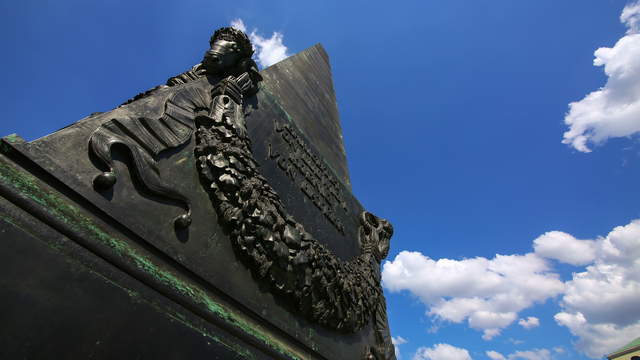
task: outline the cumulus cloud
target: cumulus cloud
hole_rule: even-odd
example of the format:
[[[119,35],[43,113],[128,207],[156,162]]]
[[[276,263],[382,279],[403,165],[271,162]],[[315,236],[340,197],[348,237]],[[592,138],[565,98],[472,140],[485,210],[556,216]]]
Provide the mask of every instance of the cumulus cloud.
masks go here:
[[[610,138],[630,136],[640,132],[640,0],[626,6],[621,15],[620,19],[627,27],[627,33],[612,48],[602,47],[595,51],[594,66],[603,66],[608,79],[604,87],[589,94],[581,100],[569,104],[569,111],[564,120],[570,129],[564,133],[563,143],[568,144],[582,152],[591,152],[589,145],[602,143]]]
[[[383,285],[392,292],[406,290],[417,296],[429,309],[427,313],[438,320],[444,320],[456,323],[466,321],[470,327],[483,331],[483,339],[489,340],[500,334],[501,330],[516,321],[518,312],[538,302],[542,302],[561,293],[565,287],[556,274],[551,272],[546,261],[533,253],[522,255],[497,255],[492,259],[480,257],[460,260],[442,259],[434,260],[418,252],[403,251],[392,261],[385,262],[382,273]]]
[[[482,331],[484,340],[489,340],[499,335],[502,330],[517,320],[520,311],[560,294],[560,310],[554,317],[558,324],[567,328],[577,339],[576,348],[590,357],[599,358],[636,337],[640,330],[640,232],[640,218],[625,225],[616,227],[605,236],[594,239],[580,240],[568,234],[557,231],[545,233],[533,241],[535,252],[522,255],[497,255],[492,259],[480,257],[459,260],[443,259],[435,260],[418,252],[403,251],[392,260],[385,262],[382,273],[383,285],[392,292],[407,291],[416,296],[427,306],[427,314],[435,320],[457,323],[467,322],[470,327]],[[546,258],[575,265],[587,265],[580,271],[574,272],[569,280],[563,283],[551,269]],[[518,324],[526,328],[538,326],[540,321],[535,316],[519,319]],[[508,359],[526,358],[531,352],[509,354]],[[535,356],[545,356],[546,352],[537,351]]]
[[[586,267],[585,271],[573,273],[571,280],[566,283],[566,290],[561,300],[562,311],[554,316],[557,323],[568,328],[572,334],[578,337],[577,348],[590,357],[599,358],[636,337],[640,330],[640,268],[640,218],[624,226],[615,227],[606,237],[594,240],[595,256],[594,263]]]
[[[466,349],[460,348],[447,344],[441,343],[429,348],[425,347],[420,347],[413,356],[413,360],[470,360],[472,359],[469,353]]]
[[[550,231],[540,236],[534,240],[534,247],[536,254],[548,258],[557,260],[572,265],[584,265],[592,262],[595,257],[595,247],[593,241],[586,240],[579,240],[569,234],[559,231]]]
[[[538,318],[530,316],[525,319],[523,318],[518,321],[519,325],[526,329],[531,329],[535,327],[538,327],[540,323]]]
[[[392,337],[392,343],[394,346],[395,355],[397,359],[400,359],[401,358],[399,348],[399,346],[408,342],[408,341],[400,336],[396,336],[398,337]]]
[[[591,323],[580,313],[570,313],[562,312],[555,315],[555,320],[561,325],[568,327],[572,334],[580,338],[575,346],[581,351],[591,358],[598,359],[631,341],[640,333],[640,323],[636,323],[628,326],[618,326],[613,324],[603,323],[604,324]]]
[[[265,68],[278,62],[290,56],[288,49],[283,42],[284,35],[279,32],[273,32],[270,38],[263,37],[257,33],[257,28],[248,33],[247,28],[242,19],[235,19],[231,21],[231,26],[248,34],[249,37],[254,47],[255,52],[254,56],[256,61],[261,67]]]

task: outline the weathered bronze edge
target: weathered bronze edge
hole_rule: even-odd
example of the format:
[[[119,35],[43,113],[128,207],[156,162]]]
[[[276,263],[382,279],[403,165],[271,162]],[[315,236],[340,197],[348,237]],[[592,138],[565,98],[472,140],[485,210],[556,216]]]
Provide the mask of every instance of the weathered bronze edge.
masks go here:
[[[255,314],[246,314],[241,311],[242,307],[231,303],[233,299],[222,299],[197,280],[197,276],[162,259],[137,243],[124,240],[122,232],[105,223],[67,196],[58,195],[48,190],[49,181],[61,181],[51,174],[34,163],[16,147],[26,142],[17,135],[13,134],[0,140],[0,195],[18,207],[30,213],[40,221],[55,229],[72,240],[131,276],[145,285],[157,291],[207,321],[219,326],[238,338],[273,356],[292,360],[311,359],[325,359],[321,355],[298,340],[286,334],[277,334],[283,331],[272,325],[267,328],[255,319],[260,317]],[[35,167],[53,178],[46,181],[34,175],[27,167]],[[114,224],[122,225],[116,220],[111,218]],[[79,198],[85,198],[69,189]]]

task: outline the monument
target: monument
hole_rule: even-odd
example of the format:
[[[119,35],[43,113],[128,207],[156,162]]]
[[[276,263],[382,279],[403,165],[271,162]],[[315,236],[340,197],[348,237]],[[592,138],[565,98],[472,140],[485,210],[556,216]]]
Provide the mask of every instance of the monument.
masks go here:
[[[380,284],[380,263],[387,255],[393,226],[364,209],[352,194],[328,58],[319,44],[260,72],[252,59],[252,46],[244,32],[224,27],[213,33],[202,63],[108,112],[96,113],[38,140],[26,142],[16,135],[5,136],[0,143],[0,231],[3,247],[0,253],[0,320],[0,358],[186,359],[191,358],[234,359],[395,359],[387,322],[385,301]]]

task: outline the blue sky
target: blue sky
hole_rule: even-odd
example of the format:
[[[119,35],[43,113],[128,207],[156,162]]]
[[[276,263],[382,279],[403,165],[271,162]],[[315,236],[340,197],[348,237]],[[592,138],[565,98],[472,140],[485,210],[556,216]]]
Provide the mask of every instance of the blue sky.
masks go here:
[[[212,30],[239,18],[260,44],[264,63],[278,58],[277,50],[291,55],[320,42],[330,55],[354,193],[368,209],[392,222],[396,230],[383,272],[392,331],[402,359],[595,359],[640,335],[640,223],[633,221],[640,218],[640,148],[636,134],[640,124],[640,5],[618,0],[515,1],[511,0],[366,2],[362,1],[179,1],[4,1],[0,4],[3,78],[0,136],[16,132],[30,141],[59,129],[95,111],[107,111],[133,95],[157,85],[199,62]]]

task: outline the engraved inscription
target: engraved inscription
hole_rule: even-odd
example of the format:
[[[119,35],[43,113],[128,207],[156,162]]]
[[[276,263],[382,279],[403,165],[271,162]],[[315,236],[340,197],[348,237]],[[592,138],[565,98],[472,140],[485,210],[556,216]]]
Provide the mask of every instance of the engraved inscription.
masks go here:
[[[342,190],[338,181],[326,165],[308,146],[296,129],[287,124],[283,125],[274,120],[274,128],[277,136],[282,140],[286,149],[279,152],[274,145],[268,144],[268,157],[275,161],[280,169],[295,183],[299,186],[302,191],[334,226],[338,231],[344,235],[344,226],[337,213],[340,209],[345,213],[349,212],[343,197]]]

